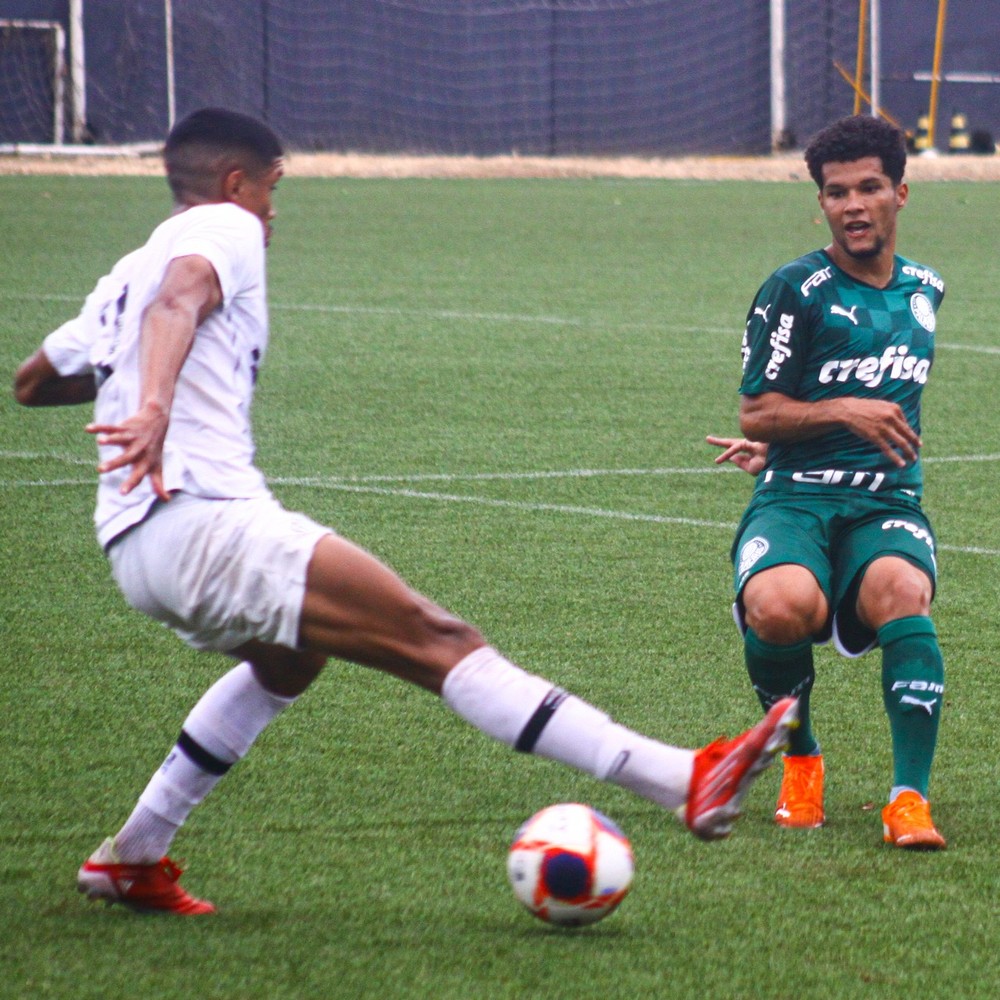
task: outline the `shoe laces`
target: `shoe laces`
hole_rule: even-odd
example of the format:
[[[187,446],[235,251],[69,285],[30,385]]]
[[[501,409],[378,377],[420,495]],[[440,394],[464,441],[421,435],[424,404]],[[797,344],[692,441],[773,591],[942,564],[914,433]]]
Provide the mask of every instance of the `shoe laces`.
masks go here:
[[[182,874],[184,869],[180,866],[172,861],[167,857],[162,857],[157,866],[164,876],[171,882],[177,882]]]
[[[786,768],[782,784],[782,790],[783,798],[790,799],[799,802],[805,800],[811,801],[817,797],[817,787],[822,782],[823,774],[822,766],[803,762],[794,764]]]
[[[925,827],[932,827],[933,825],[930,814],[930,805],[928,801],[917,794],[910,794],[902,793],[892,804],[891,812],[894,819],[910,825]]]

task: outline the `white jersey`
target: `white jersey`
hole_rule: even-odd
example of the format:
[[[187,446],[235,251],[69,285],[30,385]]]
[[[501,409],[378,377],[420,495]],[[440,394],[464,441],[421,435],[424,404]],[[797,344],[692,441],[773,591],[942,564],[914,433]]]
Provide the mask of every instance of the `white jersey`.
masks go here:
[[[142,317],[161,284],[170,260],[196,254],[208,259],[217,274],[224,302],[200,325],[177,382],[163,454],[164,488],[207,498],[251,498],[271,495],[261,472],[253,465],[254,449],[250,424],[250,409],[257,370],[267,347],[268,328],[263,228],[259,218],[235,205],[227,203],[192,207],[169,218],[155,229],[146,245],[122,258],[88,297],[79,316],[50,334],[42,346],[59,375],[94,374],[98,385],[94,422],[117,425],[138,410],[140,394],[139,343]],[[130,471],[128,467],[101,476],[94,521],[102,547],[145,517],[157,498],[147,478],[125,497],[118,490]],[[120,453],[120,447],[101,448],[101,460]]]

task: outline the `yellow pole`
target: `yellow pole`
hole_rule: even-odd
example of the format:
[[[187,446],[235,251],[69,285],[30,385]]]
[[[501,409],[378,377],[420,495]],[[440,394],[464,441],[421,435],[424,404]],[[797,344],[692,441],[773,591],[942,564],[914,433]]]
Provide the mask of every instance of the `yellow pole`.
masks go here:
[[[932,71],[929,110],[929,125],[928,132],[930,148],[934,149],[934,142],[937,112],[938,94],[941,75],[941,64],[946,14],[947,0],[939,0]]]
[[[865,103],[871,105],[872,101],[871,96],[865,91],[857,86],[847,69],[840,63],[836,60],[833,60],[833,64],[841,76],[845,81],[854,91],[857,97]],[[878,116],[889,122],[897,127],[902,129],[901,123],[884,108],[880,107],[874,110]]]
[[[867,0],[860,0],[857,43],[857,54],[854,86],[855,92],[854,115],[860,114],[861,108],[861,93],[864,81],[863,76],[863,70],[865,54],[865,32],[867,17]]]

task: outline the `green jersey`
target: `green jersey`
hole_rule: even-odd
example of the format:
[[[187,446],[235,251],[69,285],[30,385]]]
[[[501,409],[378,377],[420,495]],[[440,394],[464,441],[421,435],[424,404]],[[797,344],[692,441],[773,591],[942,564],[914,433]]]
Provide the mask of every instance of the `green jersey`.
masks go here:
[[[743,342],[743,375],[740,392],[746,396],[775,392],[806,402],[842,397],[875,398],[898,403],[912,428],[920,433],[920,398],[933,362],[936,314],[944,295],[944,283],[936,271],[896,255],[891,283],[882,290],[854,279],[837,267],[825,250],[814,251],[780,268],[762,285],[748,314]],[[920,459],[900,470],[872,444],[842,427],[820,436],[792,443],[770,443],[766,467],[757,478],[756,490],[814,491],[836,486],[876,491],[900,491],[919,500],[922,489]]]

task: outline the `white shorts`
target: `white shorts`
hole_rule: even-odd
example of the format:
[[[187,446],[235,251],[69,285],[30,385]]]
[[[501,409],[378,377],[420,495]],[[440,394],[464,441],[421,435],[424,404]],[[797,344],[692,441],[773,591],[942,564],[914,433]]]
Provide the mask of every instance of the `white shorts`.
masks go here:
[[[273,498],[223,500],[205,499],[178,492],[169,502],[157,505],[147,519],[112,543],[108,553],[113,576],[129,604],[171,629],[194,648],[230,652],[251,639],[296,648],[308,565],[318,540],[332,531],[301,514],[287,511]]]

